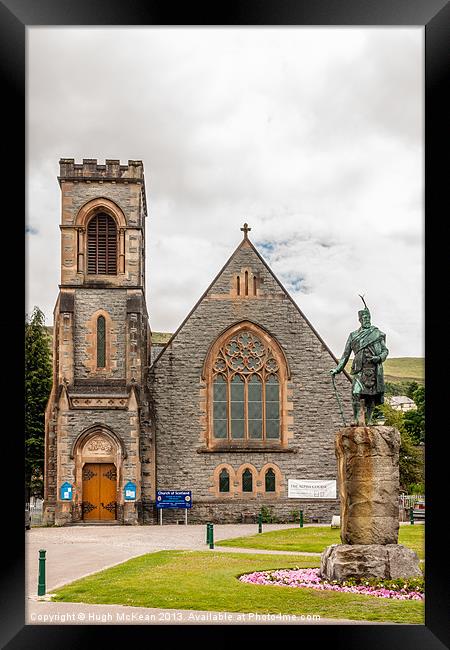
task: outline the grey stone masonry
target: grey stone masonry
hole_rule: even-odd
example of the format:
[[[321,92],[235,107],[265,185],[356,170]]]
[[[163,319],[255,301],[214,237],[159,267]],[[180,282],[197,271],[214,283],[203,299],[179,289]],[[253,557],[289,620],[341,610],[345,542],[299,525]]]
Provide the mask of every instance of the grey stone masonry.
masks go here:
[[[287,521],[292,511],[302,509],[302,500],[288,498],[288,479],[337,479],[334,443],[335,432],[343,426],[329,371],[337,364],[335,358],[262,260],[251,243],[244,239],[223,269],[150,369],[149,382],[154,416],[153,423],[156,440],[156,481],[158,490],[193,490],[193,505],[190,521],[206,521],[214,515],[216,520],[237,521],[245,511],[259,511],[262,504],[271,505],[274,516]],[[225,330],[241,321],[248,321],[265,330],[281,347],[285,354],[291,374],[288,384],[289,419],[287,449],[256,449],[213,451],[205,450],[206,383],[202,378],[202,370],[210,347]],[[268,462],[274,464],[281,472],[281,488],[277,495],[265,494],[260,484],[254,493],[239,493],[239,486],[236,481],[226,498],[214,495],[213,471],[224,462],[235,470],[249,463],[256,476]],[[325,522],[340,511],[337,499],[304,504],[309,516]],[[250,278],[256,277],[257,295],[237,296],[234,290],[237,276],[247,271]],[[350,382],[342,373],[336,379],[346,417],[351,418]]]
[[[141,483],[154,490],[153,440],[149,432],[147,375],[150,355],[150,335],[145,297],[145,221],[147,214],[143,161],[131,160],[124,166],[118,160],[106,159],[104,166],[95,159],[84,159],[80,165],[70,158],[60,159],[61,215],[61,283],[55,311],[53,359],[53,385],[46,411],[45,436],[44,521],[60,525],[80,520],[90,515],[83,503],[83,467],[85,463],[98,462],[114,465],[116,486],[115,515],[118,522],[132,525],[142,521]],[[89,240],[89,222],[99,213],[106,213],[115,222],[114,239],[110,239],[110,253],[116,255],[116,264],[107,268],[90,264],[91,255],[101,255],[101,241]],[[136,500],[126,501],[123,484],[131,480],[136,486]],[[60,487],[67,480],[73,487],[72,500],[61,498]]]
[[[67,196],[72,200],[74,215],[82,205],[92,198],[103,196],[116,202],[128,216],[131,225],[139,225],[139,213],[133,200],[133,195],[128,190],[127,185],[137,184],[142,186],[142,205],[144,213],[147,212],[143,163],[139,160],[129,160],[127,165],[121,165],[120,160],[106,159],[104,165],[98,164],[97,159],[83,159],[82,164],[76,164],[73,158],[62,158],[60,162],[60,174],[58,178],[60,183],[73,183],[73,185],[65,191]]]
[[[74,349],[75,380],[89,378],[92,374],[86,362],[92,362],[92,341],[95,334],[93,316],[101,308],[107,312],[111,318],[110,331],[106,334],[112,338],[111,369],[108,378],[126,380],[125,368],[126,352],[126,297],[127,293],[125,289],[111,290],[89,289],[79,288],[75,294],[75,316]]]

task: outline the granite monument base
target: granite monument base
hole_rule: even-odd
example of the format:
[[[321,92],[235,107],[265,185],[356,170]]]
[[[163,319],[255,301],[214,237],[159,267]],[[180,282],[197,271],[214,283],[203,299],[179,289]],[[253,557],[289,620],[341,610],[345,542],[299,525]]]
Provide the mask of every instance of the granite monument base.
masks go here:
[[[333,544],[325,549],[322,554],[320,572],[322,577],[330,581],[334,580],[341,581],[351,578],[372,578],[391,579],[417,577],[422,575],[418,556],[414,551],[399,544],[356,544],[352,545],[340,544]]]

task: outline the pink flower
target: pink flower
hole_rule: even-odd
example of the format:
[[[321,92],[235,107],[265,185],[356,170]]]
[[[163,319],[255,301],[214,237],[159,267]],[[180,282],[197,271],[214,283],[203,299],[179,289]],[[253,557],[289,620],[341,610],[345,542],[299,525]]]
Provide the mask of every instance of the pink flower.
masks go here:
[[[328,590],[368,595],[379,597],[403,600],[424,600],[424,594],[417,591],[412,591],[402,588],[398,591],[392,590],[382,587],[373,587],[368,584],[349,586],[345,584],[331,584],[320,577],[319,569],[309,568],[311,569],[294,569],[290,570],[282,569],[273,571],[257,572],[241,576],[239,581],[254,584],[285,586],[290,587],[299,588],[303,587],[321,590]]]

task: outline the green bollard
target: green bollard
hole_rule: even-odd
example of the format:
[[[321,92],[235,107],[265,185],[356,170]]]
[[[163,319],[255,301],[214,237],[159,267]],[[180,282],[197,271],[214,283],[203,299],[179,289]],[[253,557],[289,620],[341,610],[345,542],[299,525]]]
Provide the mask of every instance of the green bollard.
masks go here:
[[[304,511],[300,510],[300,514],[299,525],[301,529],[303,526],[303,512]]]
[[[211,522],[210,527],[209,548],[212,549],[214,549],[214,534],[213,525]]]
[[[413,525],[414,525],[414,519],[413,508],[411,507],[409,511],[410,519],[410,524]]]
[[[261,511],[258,515],[258,533],[262,533],[262,514]]]
[[[207,522],[206,527],[206,544],[209,544],[210,538],[210,529],[211,523],[209,522]]]
[[[38,585],[38,596],[42,596],[45,595],[46,591],[45,578],[45,574],[46,550],[41,549],[39,552],[39,562]]]

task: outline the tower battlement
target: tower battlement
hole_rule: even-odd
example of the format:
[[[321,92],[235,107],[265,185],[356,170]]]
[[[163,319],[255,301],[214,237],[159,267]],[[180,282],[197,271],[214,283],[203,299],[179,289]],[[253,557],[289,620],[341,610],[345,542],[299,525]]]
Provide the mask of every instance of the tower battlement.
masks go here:
[[[77,164],[73,158],[61,158],[59,162],[60,166],[60,174],[58,178],[59,183],[66,181],[113,181],[134,182],[139,183],[143,182],[144,174],[143,162],[140,160],[128,160],[128,164],[120,164],[120,160],[114,159],[106,159],[104,164],[98,164],[97,159],[83,159],[82,164]]]

